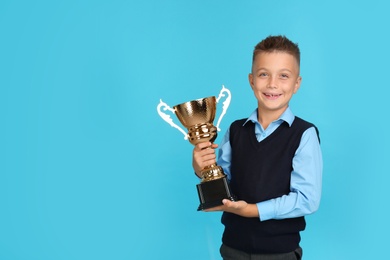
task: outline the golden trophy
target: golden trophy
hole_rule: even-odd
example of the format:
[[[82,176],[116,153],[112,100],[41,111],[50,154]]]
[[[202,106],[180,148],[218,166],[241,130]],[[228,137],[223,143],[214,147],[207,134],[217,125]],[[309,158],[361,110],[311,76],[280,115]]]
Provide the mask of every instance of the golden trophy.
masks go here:
[[[188,139],[191,144],[195,145],[199,143],[209,141],[214,142],[217,137],[217,132],[220,130],[219,125],[230,103],[231,97],[230,91],[223,86],[218,98],[214,96],[195,100],[183,103],[175,106],[171,108],[161,100],[157,108],[159,115],[168,123],[184,134],[184,139]],[[201,183],[197,185],[197,189],[200,202],[198,211],[222,205],[222,199],[236,200],[231,191],[225,174],[220,166],[214,164],[201,169]],[[225,93],[228,94],[226,99],[223,103],[223,109],[216,126],[212,125],[215,118],[217,104],[221,97],[225,97]],[[186,132],[174,123],[170,116],[162,112],[161,108],[175,114],[181,123],[189,131]]]

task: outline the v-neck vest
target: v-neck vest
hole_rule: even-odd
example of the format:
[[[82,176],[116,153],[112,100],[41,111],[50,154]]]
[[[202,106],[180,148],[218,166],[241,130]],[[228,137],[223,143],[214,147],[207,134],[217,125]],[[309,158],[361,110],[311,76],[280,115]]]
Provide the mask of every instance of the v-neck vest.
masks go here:
[[[233,193],[240,199],[252,204],[286,195],[290,192],[290,184],[293,158],[300,143],[304,131],[315,125],[296,117],[290,127],[285,121],[271,134],[259,143],[255,135],[254,123],[250,121],[243,125],[246,119],[237,120],[230,126],[230,141],[232,152],[230,185]],[[246,218],[233,214],[224,212],[222,222],[225,226],[223,241],[226,245],[246,252],[257,253],[280,253],[291,252],[299,246],[300,238],[299,232],[305,229],[305,222],[304,217],[276,220],[261,221],[257,218]]]

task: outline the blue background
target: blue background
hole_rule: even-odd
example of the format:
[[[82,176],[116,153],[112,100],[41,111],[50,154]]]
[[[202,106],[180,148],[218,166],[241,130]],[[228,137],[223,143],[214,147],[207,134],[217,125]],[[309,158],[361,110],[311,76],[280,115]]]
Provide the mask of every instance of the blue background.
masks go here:
[[[0,6],[0,259],[10,260],[83,259],[218,259],[222,226],[219,222],[220,213],[197,213],[198,200],[195,186],[198,182],[191,169],[192,145],[157,115],[156,107],[160,99],[172,106],[189,100],[218,94],[223,84],[232,91],[232,102],[222,123],[217,143],[232,121],[249,115],[257,105],[247,81],[254,44],[271,34],[284,34],[299,44],[302,53],[301,74],[303,78],[301,89],[291,102],[292,112],[316,124],[320,130],[324,160],[323,197],[320,210],[307,218],[308,226],[302,237],[305,259],[382,259],[388,252],[389,223],[385,218],[388,207],[388,184],[390,180],[388,166],[390,141],[386,124],[388,116],[390,42],[389,29],[389,5],[382,1],[220,1],[150,1],[13,1],[1,0]]]

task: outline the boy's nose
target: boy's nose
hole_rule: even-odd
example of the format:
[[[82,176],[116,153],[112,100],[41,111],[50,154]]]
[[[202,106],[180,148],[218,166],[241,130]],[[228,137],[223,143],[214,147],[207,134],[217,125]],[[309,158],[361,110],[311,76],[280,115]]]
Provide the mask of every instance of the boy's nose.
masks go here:
[[[277,86],[276,82],[276,78],[274,77],[270,77],[269,80],[267,87],[270,88],[276,88]]]

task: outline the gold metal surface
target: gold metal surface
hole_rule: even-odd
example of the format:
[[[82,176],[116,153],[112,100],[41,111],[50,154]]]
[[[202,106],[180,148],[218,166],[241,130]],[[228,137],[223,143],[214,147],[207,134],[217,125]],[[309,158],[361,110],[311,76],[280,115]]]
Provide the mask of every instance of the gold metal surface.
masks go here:
[[[217,104],[215,96],[199,99],[187,102],[177,105],[173,107],[177,116],[182,124],[187,128],[189,128],[195,125],[207,123],[212,123],[214,120],[216,112],[216,104]]]
[[[177,117],[184,127],[186,127],[188,131],[188,138],[191,144],[195,145],[199,143],[209,141],[213,143],[217,136],[217,128],[212,124],[215,118],[217,101],[215,97],[213,96],[207,98],[199,99],[180,104],[173,107],[174,110]],[[221,167],[214,164],[201,170],[202,178],[202,182],[214,180],[221,178],[225,176]]]

